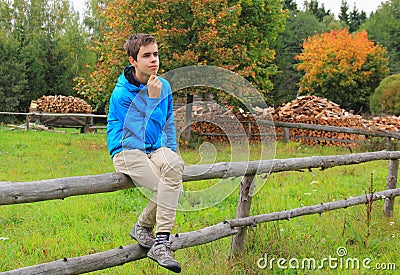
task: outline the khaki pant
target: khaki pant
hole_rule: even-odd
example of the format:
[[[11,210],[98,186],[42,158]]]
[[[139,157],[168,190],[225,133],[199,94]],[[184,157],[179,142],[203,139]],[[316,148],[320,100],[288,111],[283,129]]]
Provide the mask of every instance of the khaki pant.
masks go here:
[[[179,197],[182,191],[182,179],[184,164],[180,156],[169,148],[162,147],[150,154],[146,154],[140,150],[125,150],[117,154],[113,158],[113,163],[116,171],[128,175],[136,186],[148,188],[155,193],[139,217],[138,222],[140,226],[151,227],[156,225],[156,232],[170,232],[175,221],[176,213]]]

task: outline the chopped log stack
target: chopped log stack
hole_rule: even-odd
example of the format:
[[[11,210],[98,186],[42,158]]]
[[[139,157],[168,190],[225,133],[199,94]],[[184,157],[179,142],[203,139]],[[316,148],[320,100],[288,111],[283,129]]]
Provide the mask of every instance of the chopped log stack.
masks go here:
[[[326,99],[315,96],[303,96],[305,97],[300,97],[274,110],[272,114],[274,121],[296,123],[301,123],[321,125],[341,127],[360,128],[365,129],[365,120],[359,115],[355,115],[341,108],[336,104]],[[365,137],[359,135],[340,133],[327,132],[321,131],[302,129],[290,129],[289,131],[293,141],[294,140],[309,145],[325,145],[348,146],[355,146],[355,143],[342,142],[337,140],[346,140],[350,141],[354,140],[365,139]],[[283,129],[277,129],[277,134],[283,133]]]
[[[230,109],[226,109],[222,107],[215,102],[194,102],[192,108],[192,117],[191,132],[203,134],[205,139],[211,142],[244,141],[247,139],[246,131],[244,130],[241,122]],[[175,115],[177,122],[177,129],[184,129],[184,122],[186,109],[183,105]]]
[[[389,116],[385,117],[375,117],[370,121],[368,121],[368,125],[367,126],[372,130],[386,130],[391,131],[400,132],[400,117],[392,116]]]
[[[82,99],[76,97],[70,96],[57,95],[53,96],[43,96],[36,101],[32,101],[30,109],[32,111],[36,111],[50,113],[80,113],[89,114],[93,111],[91,106],[87,102]]]
[[[300,97],[274,110],[272,114],[274,121],[285,122],[314,124],[341,127],[357,128],[372,131],[382,130],[399,131],[400,127],[400,117],[376,117],[370,120],[365,119],[360,115],[355,115],[341,108],[336,104],[324,98],[309,95],[309,96]],[[326,145],[347,146],[354,147],[357,143],[342,142],[337,140],[355,141],[365,139],[365,136],[359,135],[299,129],[290,129],[290,136],[295,137],[312,137],[310,138],[295,138],[294,140],[310,145]],[[284,131],[281,129],[277,129],[277,133]]]

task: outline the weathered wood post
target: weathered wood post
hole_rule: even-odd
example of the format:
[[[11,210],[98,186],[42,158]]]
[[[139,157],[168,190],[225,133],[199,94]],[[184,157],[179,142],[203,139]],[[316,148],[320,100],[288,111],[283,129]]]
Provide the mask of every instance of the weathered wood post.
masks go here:
[[[387,176],[386,190],[393,189],[397,188],[396,187],[398,174],[399,165],[399,161],[398,159],[396,160],[390,160],[389,167],[388,178]],[[394,198],[389,198],[385,199],[384,204],[384,215],[389,218],[394,216],[393,215],[394,211],[394,206],[395,198],[393,197]]]
[[[389,150],[390,150],[392,143],[392,138],[391,137],[387,137],[385,138],[386,142],[386,149]]]
[[[290,133],[289,128],[285,127],[283,128],[284,130],[284,143],[288,143],[290,140]]]
[[[26,126],[26,130],[29,130],[29,113],[27,113],[25,118]]]
[[[236,216],[236,218],[240,218],[249,217],[252,198],[255,182],[255,175],[249,175],[243,177],[240,185],[240,191]],[[243,227],[240,227],[237,234],[233,236],[232,241],[231,251],[233,252],[233,255],[238,255],[245,251],[247,238],[247,226]]]
[[[191,135],[192,114],[193,100],[193,94],[187,93],[186,110],[185,117],[185,121],[184,140],[188,142],[190,141]]]

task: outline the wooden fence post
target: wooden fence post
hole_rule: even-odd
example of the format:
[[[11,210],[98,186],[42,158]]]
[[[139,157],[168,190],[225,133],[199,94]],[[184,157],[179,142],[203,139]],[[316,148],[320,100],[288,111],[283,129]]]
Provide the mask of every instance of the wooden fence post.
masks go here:
[[[399,165],[399,161],[398,159],[396,160],[391,160],[390,159],[388,176],[386,186],[386,190],[393,189],[397,188],[396,187],[398,174]],[[384,204],[384,215],[389,218],[394,216],[393,215],[394,211],[394,206],[395,198],[393,197],[394,198],[389,198],[385,199]]]
[[[193,99],[194,98],[193,94],[188,93],[187,96],[186,107],[185,120],[184,139],[187,142],[189,142],[191,137],[191,131],[192,117]]]
[[[26,125],[26,130],[29,130],[29,114],[27,114],[25,119]]]
[[[243,177],[240,185],[240,191],[236,216],[236,218],[240,218],[249,217],[252,198],[255,182],[255,175],[249,175]],[[239,255],[245,251],[247,238],[247,226],[238,229],[238,233],[232,237],[232,243],[231,250],[234,255]]]
[[[284,143],[288,143],[290,140],[290,133],[289,128],[284,127],[283,130],[284,128]]]
[[[389,137],[385,137],[386,143],[386,149],[389,150],[390,150],[392,143],[392,139]]]

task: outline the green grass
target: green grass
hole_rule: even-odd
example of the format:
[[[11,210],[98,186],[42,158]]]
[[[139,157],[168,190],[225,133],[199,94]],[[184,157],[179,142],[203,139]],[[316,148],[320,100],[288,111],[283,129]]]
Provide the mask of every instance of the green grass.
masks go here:
[[[361,269],[329,269],[327,263],[323,270],[280,269],[275,262],[273,271],[267,267],[263,270],[257,266],[257,261],[266,255],[268,260],[273,258],[296,259],[312,258],[321,260],[330,256],[338,258],[336,251],[339,247],[345,247],[349,254],[343,258],[371,259],[371,269],[378,263],[394,263],[400,269],[398,253],[399,249],[400,226],[398,210],[400,206],[397,199],[395,207],[395,217],[388,219],[382,216],[383,202],[373,202],[370,226],[367,225],[367,211],[364,205],[328,212],[321,215],[312,215],[261,224],[250,231],[246,254],[236,259],[229,259],[231,238],[225,238],[209,244],[178,251],[174,254],[182,265],[184,274],[373,274],[375,270]],[[75,257],[111,249],[133,243],[128,233],[147,201],[138,189],[131,189],[111,193],[80,196],[59,200],[17,205],[0,206],[0,272],[60,259]],[[102,135],[21,131],[13,131],[0,127],[0,181],[29,181],[62,177],[88,175],[112,172],[114,170],[106,148],[106,136]],[[253,199],[251,215],[274,212],[356,196],[368,192],[372,174],[374,190],[384,190],[388,169],[388,161],[378,161],[358,165],[332,168],[324,171],[316,170],[300,172],[286,172],[270,175],[267,180],[258,177],[257,184],[263,186]],[[178,212],[173,232],[185,232],[200,229],[235,217],[238,194],[236,190],[232,195],[213,207],[193,212]],[[285,144],[277,143],[276,158],[303,157],[317,155],[349,154],[349,149],[324,147],[309,147],[293,143]],[[96,274],[172,274],[147,258],[117,267],[91,273]],[[187,164],[203,163],[200,154],[195,150],[186,148],[180,151]],[[230,161],[230,146],[220,145],[217,149],[216,161]],[[210,183],[208,180],[184,184],[186,189],[197,188]],[[252,158],[257,155],[257,146],[252,145]],[[395,271],[387,271],[381,274],[395,274]]]

